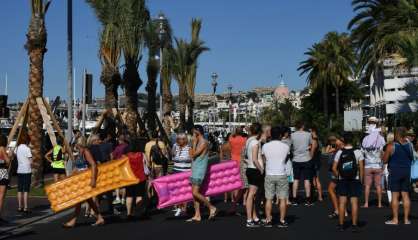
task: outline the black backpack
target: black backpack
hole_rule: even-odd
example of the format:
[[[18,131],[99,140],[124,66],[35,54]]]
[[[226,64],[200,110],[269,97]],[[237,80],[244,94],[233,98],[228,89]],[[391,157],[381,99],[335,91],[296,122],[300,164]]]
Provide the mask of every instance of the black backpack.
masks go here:
[[[357,177],[358,171],[358,164],[353,149],[343,149],[338,162],[338,172],[341,178],[344,179],[349,180],[353,180]]]
[[[151,147],[151,149],[150,154],[152,158],[152,162],[153,162],[157,165],[163,165],[163,166],[167,164],[168,162],[168,161],[167,157],[163,154],[161,149],[159,146],[158,141],[156,141],[156,144]]]

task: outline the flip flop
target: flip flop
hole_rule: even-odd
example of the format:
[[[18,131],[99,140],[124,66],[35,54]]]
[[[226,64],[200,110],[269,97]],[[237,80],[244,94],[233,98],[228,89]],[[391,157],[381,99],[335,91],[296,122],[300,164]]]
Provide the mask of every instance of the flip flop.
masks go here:
[[[103,221],[96,223],[90,225],[93,227],[97,227],[105,225],[105,221]]]
[[[75,227],[75,223],[74,225],[71,225],[64,223],[62,224],[62,228],[69,229],[71,229]]]
[[[202,220],[193,219],[195,218],[191,218],[187,220],[186,221],[186,222],[191,223],[200,223],[201,221]]]
[[[411,221],[407,220],[409,221],[404,222],[404,225],[411,225],[412,224]]]
[[[385,225],[398,226],[399,224],[392,221],[393,220],[389,220],[385,222]]]

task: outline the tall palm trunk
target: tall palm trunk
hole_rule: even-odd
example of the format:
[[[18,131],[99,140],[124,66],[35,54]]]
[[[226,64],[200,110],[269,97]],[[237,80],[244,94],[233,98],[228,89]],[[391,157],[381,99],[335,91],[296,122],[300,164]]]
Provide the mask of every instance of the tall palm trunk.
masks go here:
[[[29,73],[29,112],[28,127],[32,152],[34,185],[38,185],[42,177],[43,167],[43,155],[41,151],[42,141],[42,132],[43,122],[41,114],[36,101],[36,98],[43,96],[43,65],[44,55],[46,51],[47,35],[45,27],[44,20],[39,14],[32,14],[31,20],[27,35],[27,41],[25,46],[28,52],[30,68]]]
[[[187,126],[187,130],[190,132],[194,125],[194,100],[192,96],[188,96],[187,106],[188,112]]]
[[[137,91],[142,83],[142,80],[141,80],[135,64],[126,64],[126,68],[123,74],[123,80],[125,84],[126,108],[126,124],[128,132],[131,137],[138,137],[138,122],[140,118],[138,111],[138,95]],[[144,129],[140,129],[141,132]]]
[[[163,75],[162,88],[163,106],[163,112],[164,114],[169,113],[171,113],[173,109],[173,96],[171,92],[171,81],[169,80],[163,79],[165,78]]]
[[[186,114],[187,96],[187,92],[186,87],[184,83],[179,83],[179,106],[180,118],[180,122],[179,129],[184,131],[186,128]]]
[[[146,90],[148,94],[147,99],[148,99],[147,108],[147,127],[149,132],[155,132],[156,130],[156,118],[155,120],[156,112],[156,96],[157,82],[158,70],[159,70],[158,66],[159,62],[155,59],[150,58],[147,67],[147,73],[148,79],[147,83]]]

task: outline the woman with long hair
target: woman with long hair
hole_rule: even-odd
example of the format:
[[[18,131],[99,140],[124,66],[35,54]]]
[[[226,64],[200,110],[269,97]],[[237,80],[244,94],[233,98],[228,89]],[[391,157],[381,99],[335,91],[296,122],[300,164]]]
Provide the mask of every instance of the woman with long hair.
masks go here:
[[[262,132],[262,128],[261,124],[257,123],[253,123],[250,128],[251,135],[248,139],[246,143],[245,152],[245,159],[247,167],[246,174],[248,181],[249,186],[248,191],[246,202],[246,210],[247,218],[246,227],[252,228],[253,227],[258,227],[260,221],[257,215],[257,212],[254,204],[258,189],[263,187],[263,177],[264,169],[263,162],[261,158],[260,145],[260,140]]]
[[[91,172],[91,176],[90,187],[95,189],[98,173],[97,164],[91,153],[88,148],[87,142],[85,137],[81,137],[77,140],[76,147],[79,152],[78,158],[81,158],[76,161],[80,162],[75,164],[83,165],[82,162],[84,163],[84,167],[90,166]],[[93,210],[96,217],[96,222],[91,226],[97,226],[104,225],[105,221],[99,211],[99,207],[92,199],[88,199],[87,202],[91,209]],[[77,218],[80,214],[81,210],[81,202],[75,206],[74,214],[72,218],[68,222],[63,224],[63,228],[73,228],[76,224]]]
[[[192,175],[190,179],[192,184],[192,190],[194,202],[195,215],[190,219],[186,221],[191,222],[201,222],[200,203],[203,203],[209,210],[209,220],[211,220],[216,216],[217,212],[217,208],[210,203],[207,198],[200,193],[200,189],[203,182],[205,178],[208,166],[208,142],[204,138],[204,128],[200,125],[195,125],[192,131],[193,133],[191,156],[193,158],[192,169]]]

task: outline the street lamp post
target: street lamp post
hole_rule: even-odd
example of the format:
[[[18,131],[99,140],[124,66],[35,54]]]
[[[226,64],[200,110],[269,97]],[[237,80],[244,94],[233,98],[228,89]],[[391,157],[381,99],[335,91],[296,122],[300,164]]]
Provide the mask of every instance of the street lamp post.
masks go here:
[[[232,84],[229,84],[227,88],[228,88],[229,96],[229,131],[232,132],[232,121],[231,123],[232,119],[232,88],[233,88]]]
[[[162,88],[163,80],[162,76],[163,72],[162,70],[163,68],[163,38],[165,33],[164,24],[164,23],[166,19],[163,13],[160,13],[158,17],[159,25],[159,29],[160,49],[160,87],[159,85],[160,90],[159,107],[160,107],[159,112],[160,117],[161,121],[163,117],[163,86]]]
[[[212,116],[214,128],[215,128],[215,123],[216,119],[215,115],[216,103],[216,91],[218,83],[217,84],[218,74],[214,72],[213,72],[211,76],[212,80],[213,94],[213,107]]]

